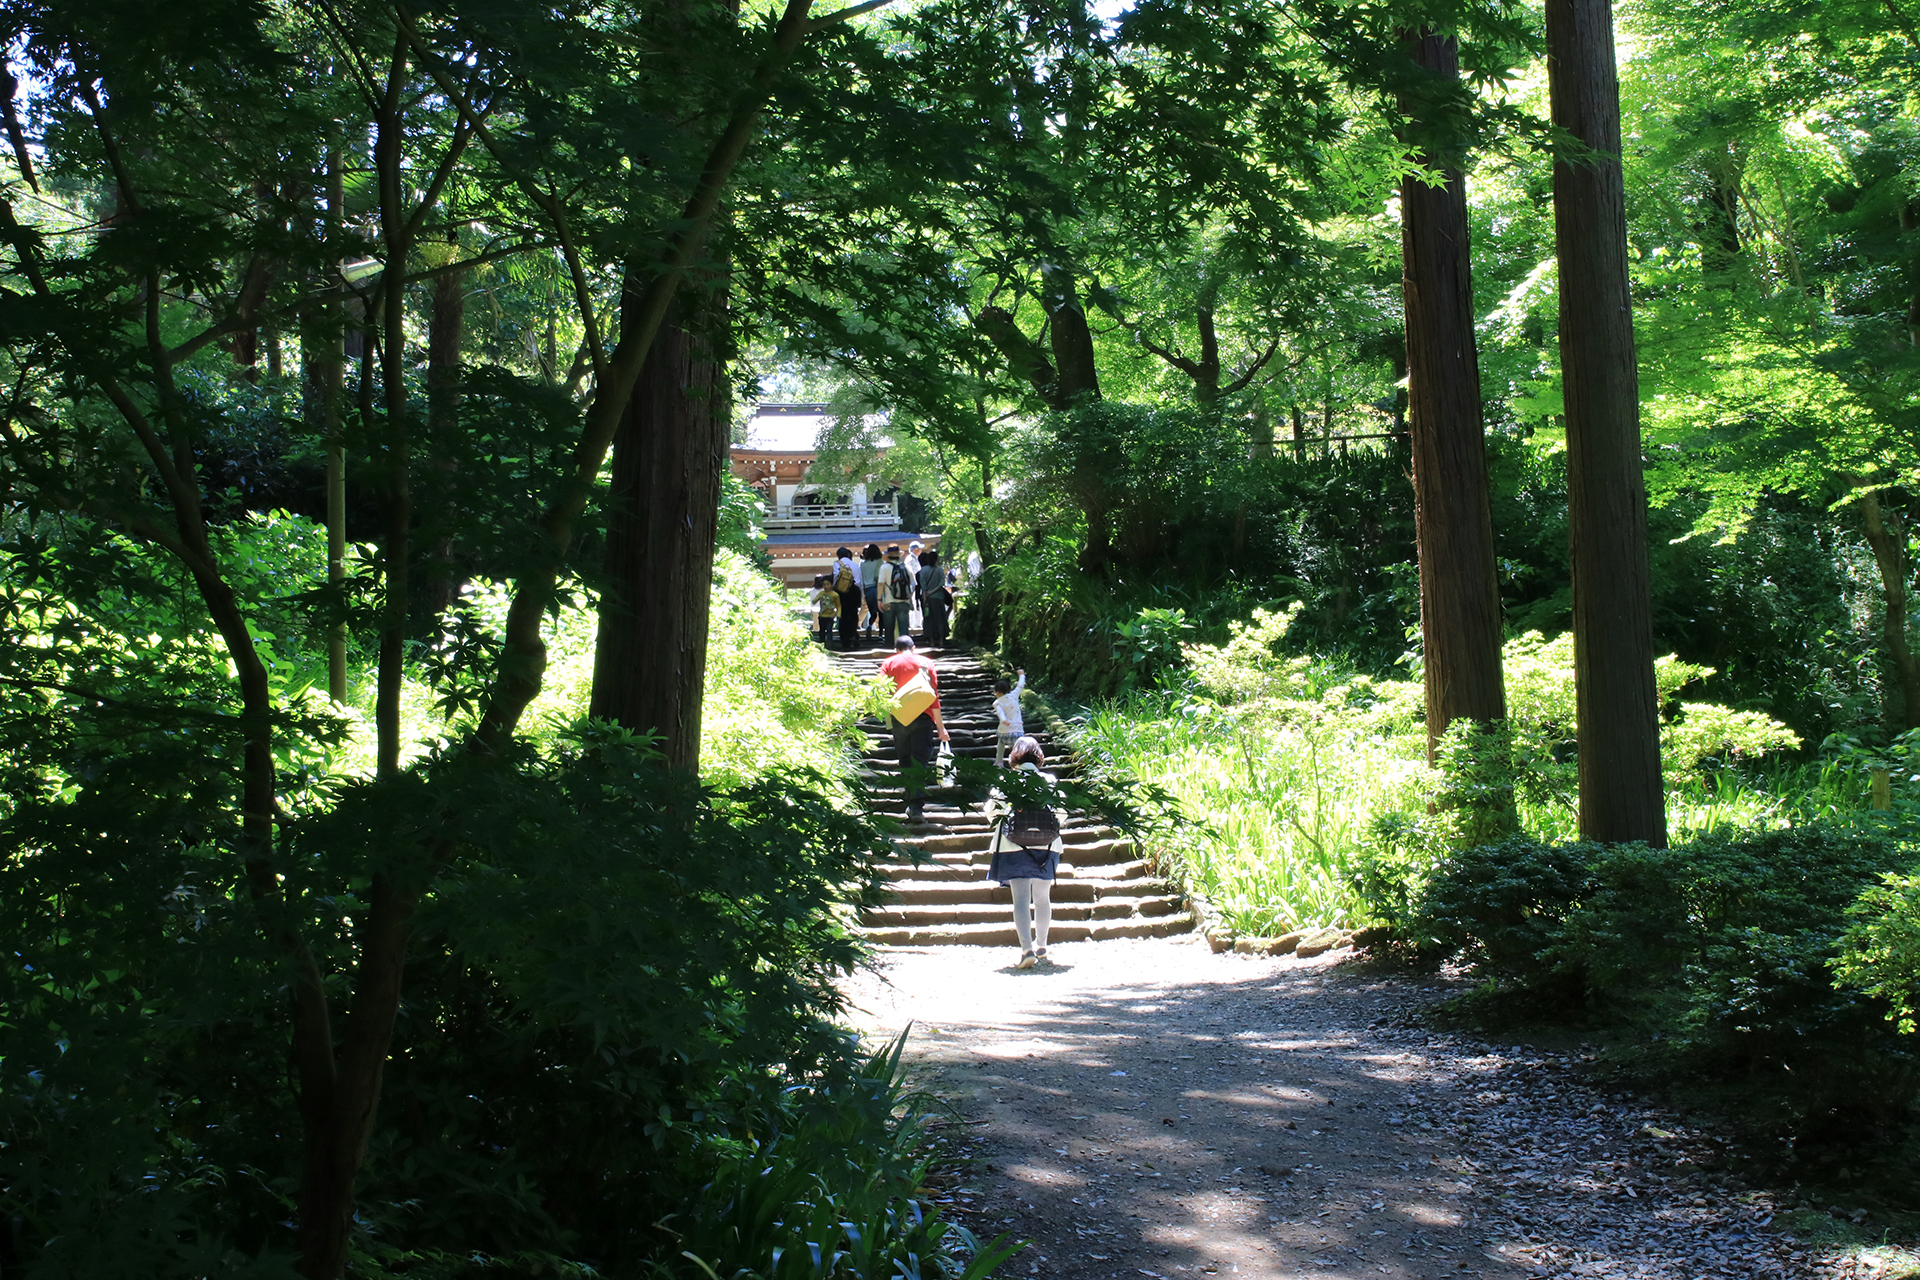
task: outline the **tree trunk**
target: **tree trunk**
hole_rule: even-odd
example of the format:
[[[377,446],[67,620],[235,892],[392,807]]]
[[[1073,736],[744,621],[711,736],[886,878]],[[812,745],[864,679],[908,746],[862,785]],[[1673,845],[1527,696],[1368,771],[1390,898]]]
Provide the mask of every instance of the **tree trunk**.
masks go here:
[[[1201,344],[1201,354],[1193,372],[1196,400],[1201,409],[1211,412],[1217,407],[1220,397],[1221,362],[1218,341],[1216,315],[1217,284],[1210,277],[1196,308],[1196,322]]]
[[[1737,150],[1729,148],[1710,158],[1703,194],[1702,241],[1702,265],[1706,283],[1732,289],[1737,281],[1733,273],[1741,251],[1738,221],[1738,209],[1743,165]]]
[[[722,370],[708,337],[670,323],[661,328],[631,396],[628,413],[614,441],[591,713],[638,732],[655,731],[671,767],[697,770],[721,471],[728,447]]]
[[[438,618],[451,605],[460,586],[460,576],[454,561],[451,501],[458,470],[456,443],[460,402],[460,360],[464,329],[464,307],[467,270],[453,270],[434,278],[429,317],[426,379],[428,399],[426,425],[430,474],[427,501],[427,526],[433,532],[426,557],[423,605],[429,617]]]
[[[1064,409],[1083,396],[1098,400],[1100,393],[1092,337],[1072,276],[1066,268],[1049,264],[1041,268],[1042,286],[1041,301],[1050,321],[1050,337],[1057,377],[1056,408]]]
[[[321,328],[304,358],[316,410],[317,435],[324,441],[326,463],[325,498],[327,530],[327,574],[330,587],[342,590],[345,578],[346,513],[345,444],[342,432],[345,379],[347,306],[344,301],[327,304]],[[324,237],[329,247],[337,244],[343,227],[344,169],[338,137],[330,137],[327,167]],[[347,624],[342,620],[327,628],[328,694],[335,703],[343,703],[348,695],[346,666]],[[330,292],[342,289],[342,280],[329,278],[324,287]]]
[[[1501,616],[1487,476],[1482,403],[1474,330],[1468,215],[1463,171],[1448,165],[1439,187],[1411,175],[1402,181],[1403,287],[1424,664],[1429,759],[1452,720],[1463,717],[1485,724],[1505,718]],[[1409,51],[1419,65],[1452,81],[1459,73],[1455,39],[1428,32],[1408,38]]]
[[[960,637],[984,647],[997,643],[1000,602],[998,559],[989,526],[984,520],[976,519],[970,522],[981,563],[981,572],[977,580],[970,585],[966,603],[959,620],[965,631]],[[993,501],[993,474],[990,452],[980,458],[980,496],[983,504]],[[985,402],[976,401],[976,413],[983,425],[986,420]]]
[[[1019,328],[1012,313],[998,307],[985,307],[973,319],[973,327],[992,343],[1006,361],[1009,371],[1032,385],[1036,394],[1050,409],[1059,410],[1067,406],[1060,400],[1058,373],[1042,349]]]
[[[1567,433],[1579,758],[1579,820],[1582,836],[1596,841],[1666,843],[1651,622],[1646,507],[1628,266],[1617,73],[1609,0],[1547,0],[1545,15],[1553,122],[1596,155],[1554,164],[1554,194],[1560,293],[1560,340]]]
[[[1291,408],[1293,454],[1296,463],[1305,463],[1307,455],[1304,412],[1296,402]]]
[[[1263,397],[1256,397],[1251,414],[1250,455],[1257,463],[1272,459],[1274,451],[1274,431],[1268,407]]]
[[[1878,491],[1865,490],[1860,503],[1866,535],[1881,577],[1884,604],[1883,639],[1894,684],[1883,696],[1883,717],[1890,736],[1920,724],[1920,666],[1910,648],[1906,623],[1909,604],[1909,576],[1905,529],[1897,511],[1883,506]]]

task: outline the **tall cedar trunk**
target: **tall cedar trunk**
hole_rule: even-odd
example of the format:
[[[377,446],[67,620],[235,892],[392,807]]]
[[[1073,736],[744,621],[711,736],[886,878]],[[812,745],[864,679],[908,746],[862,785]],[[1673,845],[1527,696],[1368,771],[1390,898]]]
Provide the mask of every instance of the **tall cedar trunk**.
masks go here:
[[[1883,695],[1883,717],[1890,735],[1920,725],[1920,666],[1911,650],[1906,624],[1909,602],[1906,532],[1898,513],[1882,503],[1879,492],[1869,490],[1863,494],[1860,503],[1866,535],[1880,574],[1883,590],[1883,639],[1895,687]]]
[[[635,730],[658,732],[669,765],[682,770],[697,769],[721,471],[728,445],[720,366],[704,336],[670,323],[661,328],[630,399],[628,413],[614,441],[591,713]]]
[[[460,403],[460,356],[464,330],[464,307],[467,270],[453,270],[434,278],[429,315],[427,363],[427,431],[429,463],[428,526],[435,534],[426,553],[424,607],[430,617],[438,617],[450,606],[461,583],[453,554],[451,497],[458,470],[456,441]]]
[[[1556,244],[1560,286],[1560,340],[1567,433],[1579,758],[1579,820],[1582,836],[1596,841],[1666,843],[1650,610],[1647,521],[1628,267],[1617,74],[1609,0],[1547,0],[1545,12],[1553,122],[1594,153],[1554,164]]]
[[[1293,454],[1296,463],[1305,463],[1307,454],[1307,450],[1304,413],[1299,405],[1295,404],[1291,408]]]
[[[1501,615],[1488,486],[1481,393],[1474,330],[1468,217],[1463,171],[1449,165],[1441,187],[1410,176],[1402,182],[1403,286],[1428,735],[1430,757],[1449,724],[1460,717],[1487,723],[1505,718]],[[1458,74],[1456,40],[1430,32],[1408,38],[1409,50],[1419,65],[1452,81]]]

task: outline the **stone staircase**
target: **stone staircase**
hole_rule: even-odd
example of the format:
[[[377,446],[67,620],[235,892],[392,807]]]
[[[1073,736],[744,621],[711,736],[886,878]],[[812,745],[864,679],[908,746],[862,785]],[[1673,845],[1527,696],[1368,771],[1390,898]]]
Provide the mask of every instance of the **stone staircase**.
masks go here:
[[[910,829],[899,844],[922,854],[926,861],[891,863],[883,868],[895,900],[862,914],[859,931],[870,941],[885,945],[1018,945],[1011,917],[1011,891],[985,879],[991,828],[979,809],[961,810],[934,789],[925,808],[926,823]],[[1064,851],[1053,890],[1049,943],[1167,935],[1193,930],[1194,918],[1176,889],[1154,875],[1124,833],[1079,814],[1070,814],[1063,835]],[[944,717],[955,756],[993,760],[997,720],[992,709],[992,678],[974,658],[958,649],[925,652],[935,659]],[[904,819],[905,807],[890,733],[882,721],[865,722],[864,772],[879,811]],[[1030,715],[1027,727],[1047,752],[1047,771],[1065,781],[1078,773],[1078,764]],[[891,650],[872,649],[832,653],[832,661],[843,669],[870,679]]]

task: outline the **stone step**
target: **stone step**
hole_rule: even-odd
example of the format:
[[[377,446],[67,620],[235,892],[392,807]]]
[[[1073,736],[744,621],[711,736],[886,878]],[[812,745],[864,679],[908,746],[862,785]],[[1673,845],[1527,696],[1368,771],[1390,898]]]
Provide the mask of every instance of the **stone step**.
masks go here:
[[[908,947],[942,945],[1017,946],[1018,938],[1010,919],[1002,923],[931,926],[895,926],[857,930],[858,935],[876,945]],[[1184,911],[1169,916],[1108,921],[1056,921],[1049,927],[1049,944],[1147,937],[1164,937],[1191,931],[1195,923],[1191,914]]]
[[[1011,889],[984,879],[977,874],[967,881],[932,880],[921,878],[892,881],[889,886],[891,897],[886,906],[929,906],[943,904],[1006,905],[1011,903]],[[1054,903],[1123,900],[1136,901],[1173,896],[1170,887],[1163,882],[1144,878],[1116,881],[1069,877],[1056,880],[1051,899]]]
[[[860,912],[860,924],[869,928],[955,924],[985,924],[1006,918],[1008,905],[992,902],[957,902],[924,905],[890,904]],[[1177,914],[1183,909],[1182,900],[1170,893],[1136,898],[1097,899],[1054,901],[1053,920],[1061,921],[1114,920],[1136,917],[1155,918]]]
[[[1010,917],[1011,891],[986,880],[993,825],[970,793],[936,783],[924,809],[924,822],[908,825],[896,839],[901,851],[878,868],[887,883],[889,901],[862,914],[855,933],[876,945],[1014,945],[1015,935]],[[1188,931],[1195,923],[1172,887],[1152,871],[1130,839],[1109,823],[1074,817],[1063,831],[1064,853],[1053,892],[1052,940],[1066,942],[1163,935]],[[993,680],[964,649],[924,650],[938,669],[943,718],[954,758],[991,761],[997,745],[998,717],[992,708]],[[903,817],[905,804],[891,730],[880,718],[862,721],[861,783],[869,804],[877,814]],[[1048,771],[1069,780],[1083,773],[1064,743],[1056,743],[1043,724],[1026,726],[1048,752]],[[830,654],[836,667],[869,679],[891,651],[879,646]]]

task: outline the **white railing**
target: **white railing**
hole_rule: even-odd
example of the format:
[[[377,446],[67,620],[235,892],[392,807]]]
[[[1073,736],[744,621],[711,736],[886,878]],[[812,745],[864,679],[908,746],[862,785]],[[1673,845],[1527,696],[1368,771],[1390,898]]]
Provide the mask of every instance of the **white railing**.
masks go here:
[[[900,529],[897,503],[892,502],[882,503],[833,504],[804,505],[784,504],[770,507],[764,523],[769,532],[788,532],[807,529],[830,529],[886,531]]]

